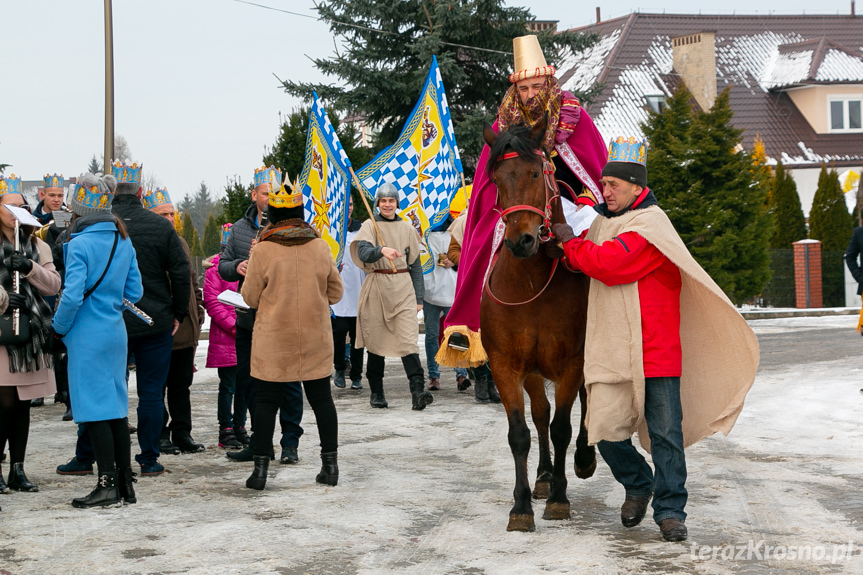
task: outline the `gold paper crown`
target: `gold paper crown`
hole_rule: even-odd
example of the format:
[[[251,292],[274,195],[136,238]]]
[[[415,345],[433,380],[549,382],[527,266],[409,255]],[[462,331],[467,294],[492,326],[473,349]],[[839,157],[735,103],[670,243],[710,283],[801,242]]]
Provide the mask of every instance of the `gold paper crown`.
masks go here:
[[[296,179],[290,192],[283,183],[277,191],[270,191],[268,198],[269,205],[278,208],[294,208],[302,205],[302,194]]]
[[[514,73],[509,76],[510,83],[515,83],[521,80],[537,77],[552,76],[556,73],[556,68],[547,64],[536,35],[528,35],[513,39],[514,65]]]
[[[56,174],[47,174],[43,177],[44,187],[47,188],[51,187],[58,188],[63,188],[65,185],[64,176]]]

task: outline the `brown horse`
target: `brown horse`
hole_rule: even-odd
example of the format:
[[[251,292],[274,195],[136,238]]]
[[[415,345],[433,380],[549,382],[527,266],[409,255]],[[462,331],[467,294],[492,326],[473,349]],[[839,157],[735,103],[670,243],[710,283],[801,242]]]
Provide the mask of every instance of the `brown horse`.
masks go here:
[[[491,370],[509,421],[508,438],[516,468],[515,502],[510,514],[507,531],[533,531],[535,527],[527,465],[531,439],[525,416],[524,390],[530,396],[532,419],[537,429],[540,452],[533,498],[547,498],[543,518],[548,519],[566,519],[570,517],[570,504],[566,495],[566,452],[572,437],[571,412],[576,396],[581,395],[581,421],[574,462],[576,476],[586,479],[593,474],[596,464],[594,447],[588,445],[584,421],[586,406],[583,378],[585,332],[589,279],[582,274],[568,272],[545,252],[550,224],[564,221],[553,173],[554,167],[540,147],[547,126],[544,120],[532,129],[517,125],[498,135],[487,125],[483,135],[491,150],[489,165],[496,185],[504,223],[504,249],[500,250],[488,275],[481,302],[482,343],[488,354]],[[544,378],[555,382],[555,414],[550,426],[550,406],[546,393]],[[549,448],[549,428],[554,449],[553,466]]]

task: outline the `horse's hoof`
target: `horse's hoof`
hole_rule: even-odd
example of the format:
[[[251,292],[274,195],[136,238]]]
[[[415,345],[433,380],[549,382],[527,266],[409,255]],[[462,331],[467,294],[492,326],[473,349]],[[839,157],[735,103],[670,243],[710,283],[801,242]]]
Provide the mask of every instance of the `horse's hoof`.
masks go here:
[[[570,518],[570,503],[552,502],[547,502],[545,508],[543,515],[543,519],[548,520],[562,520]]]
[[[535,532],[535,527],[534,516],[531,514],[510,514],[509,518],[509,522],[507,527],[507,531]]]
[[[535,499],[547,499],[550,494],[550,481],[537,481],[531,496]]]
[[[578,478],[583,479],[587,479],[593,476],[597,466],[595,458],[591,463],[591,465],[586,468],[580,468],[576,462],[575,469],[575,473]]]

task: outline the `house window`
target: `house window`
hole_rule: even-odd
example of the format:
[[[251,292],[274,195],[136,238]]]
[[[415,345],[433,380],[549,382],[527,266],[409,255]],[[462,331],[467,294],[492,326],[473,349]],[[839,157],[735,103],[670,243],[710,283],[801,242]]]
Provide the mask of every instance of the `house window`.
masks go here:
[[[666,103],[666,99],[665,95],[661,94],[655,95],[644,95],[648,105],[653,112],[658,113],[663,113],[667,106]]]
[[[846,98],[831,98],[828,103],[829,107],[830,125],[830,132],[863,132],[863,117],[861,117],[861,110],[863,110],[863,96],[854,96]]]

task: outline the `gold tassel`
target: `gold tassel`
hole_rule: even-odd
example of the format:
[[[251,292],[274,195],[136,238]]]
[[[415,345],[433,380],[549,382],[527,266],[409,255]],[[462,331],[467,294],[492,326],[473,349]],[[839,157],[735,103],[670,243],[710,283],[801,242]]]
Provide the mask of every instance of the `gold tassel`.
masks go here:
[[[480,333],[472,331],[465,326],[450,326],[445,329],[442,343],[435,357],[437,364],[450,367],[477,367],[484,364],[488,361],[488,356],[482,345]],[[465,352],[454,349],[448,346],[449,336],[453,333],[459,333],[468,338],[469,344],[469,350]]]

